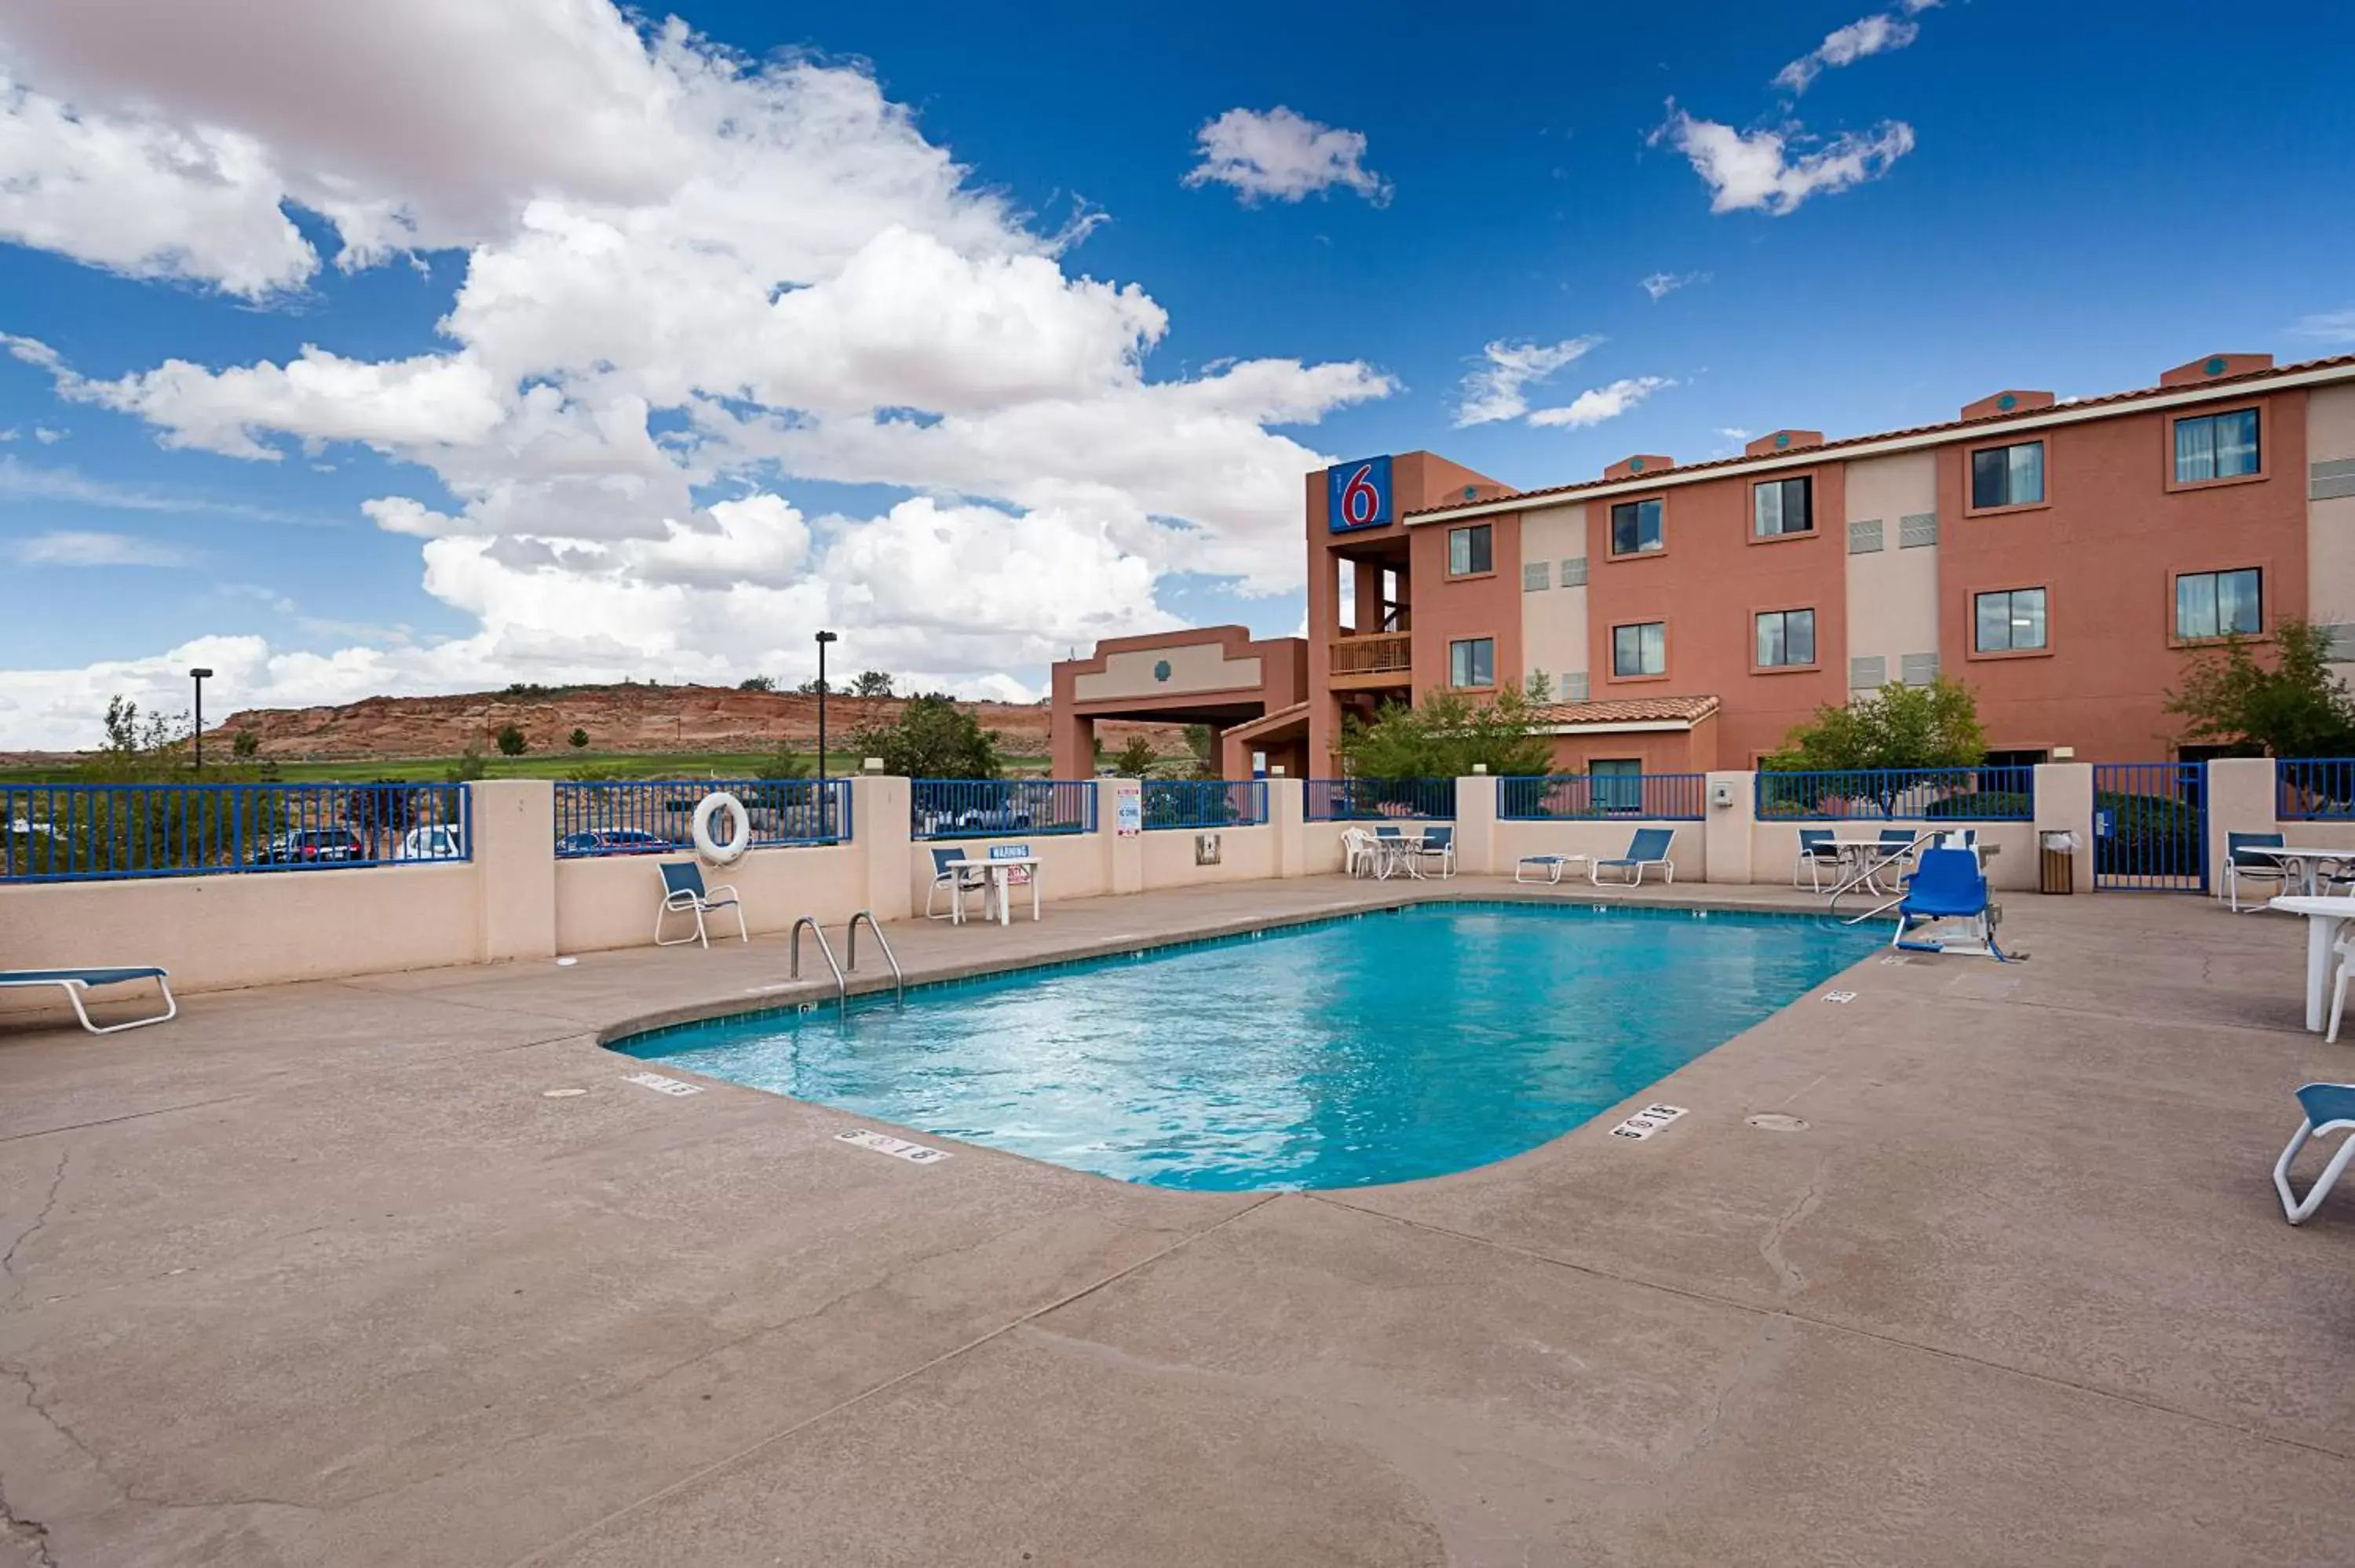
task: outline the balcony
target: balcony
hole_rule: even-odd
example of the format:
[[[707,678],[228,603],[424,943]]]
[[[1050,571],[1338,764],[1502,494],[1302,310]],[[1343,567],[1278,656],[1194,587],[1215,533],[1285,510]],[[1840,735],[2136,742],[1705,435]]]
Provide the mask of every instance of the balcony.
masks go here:
[[[1411,636],[1404,632],[1336,636],[1330,646],[1329,671],[1333,686],[1345,688],[1401,687],[1411,683]]]

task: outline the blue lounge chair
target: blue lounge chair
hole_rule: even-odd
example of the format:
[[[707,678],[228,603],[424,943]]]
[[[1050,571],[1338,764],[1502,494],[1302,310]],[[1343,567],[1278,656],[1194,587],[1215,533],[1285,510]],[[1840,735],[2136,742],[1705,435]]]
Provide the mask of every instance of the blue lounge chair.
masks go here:
[[[2239,901],[2240,885],[2244,882],[2271,884],[2275,892],[2286,891],[2287,871],[2280,857],[2254,852],[2282,848],[2286,842],[2283,832],[2228,832],[2228,853],[2222,874],[2230,909],[2235,913],[2243,912]],[[2262,899],[2250,906],[2250,912],[2262,911],[2266,906]]]
[[[2275,1167],[2274,1181],[2287,1220],[2294,1226],[2309,1217],[2331,1190],[2355,1153],[2355,1136],[2346,1137],[2302,1201],[2296,1198],[2287,1178],[2291,1162],[2312,1136],[2335,1132],[2355,1133],[2355,1085],[2308,1083],[2295,1091],[2306,1116]]]
[[[1929,848],[1921,853],[1918,866],[1897,906],[1898,921],[1891,947],[1914,952],[1968,954],[2009,961],[1996,942],[1996,929],[2000,912],[1990,900],[1987,884],[1974,852],[1966,849]],[[1967,937],[1917,936],[1916,927],[1933,927],[1951,919],[1971,922]]]
[[[749,945],[749,933],[737,891],[730,884],[707,888],[696,862],[663,863],[659,867],[666,890],[655,923],[655,946],[680,945],[694,939],[708,948],[705,913],[722,908],[732,909],[739,923],[740,938]],[[692,913],[695,924],[694,936],[665,940],[662,933],[666,917],[673,913]]]
[[[1665,882],[1673,882],[1674,865],[1668,855],[1675,830],[1647,828],[1636,830],[1625,856],[1594,861],[1590,867],[1590,883],[1596,885],[1602,885],[1601,872],[1606,867],[1615,868],[1625,874],[1627,885],[1640,885],[1646,867],[1662,868]]]
[[[0,988],[57,987],[64,990],[82,1027],[95,1034],[105,1034],[169,1021],[176,1015],[176,1002],[169,987],[167,970],[155,967],[112,967],[74,969],[0,970]],[[166,1009],[164,1012],[102,1026],[93,1022],[85,1008],[84,993],[92,988],[112,986],[152,979],[159,989]]]

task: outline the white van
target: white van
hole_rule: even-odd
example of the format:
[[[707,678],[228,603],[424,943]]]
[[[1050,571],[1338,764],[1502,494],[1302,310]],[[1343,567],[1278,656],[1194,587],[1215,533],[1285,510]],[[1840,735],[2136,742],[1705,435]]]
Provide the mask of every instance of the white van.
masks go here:
[[[422,826],[410,830],[404,838],[398,858],[403,860],[458,860],[465,858],[461,829],[452,823]]]

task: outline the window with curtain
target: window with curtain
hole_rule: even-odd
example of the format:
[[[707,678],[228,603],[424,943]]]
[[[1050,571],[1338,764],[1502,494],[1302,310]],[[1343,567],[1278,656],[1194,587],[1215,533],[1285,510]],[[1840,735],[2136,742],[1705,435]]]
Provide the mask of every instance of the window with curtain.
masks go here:
[[[2178,637],[2186,640],[2258,634],[2262,629],[2262,575],[2260,569],[2249,568],[2215,572],[2180,575],[2176,579],[2176,630]]]
[[[1636,502],[1615,503],[1611,509],[1611,547],[1613,555],[1627,555],[1657,551],[1664,547],[1663,521],[1663,503],[1658,497]]]
[[[2248,408],[2212,415],[2178,418],[2174,424],[2175,482],[2180,484],[2256,474],[2260,470],[2258,410]]]
[[[1802,477],[1764,482],[1753,485],[1753,532],[1760,537],[1812,532],[1812,478]]]
[[[2046,589],[2039,588],[1984,593],[1975,596],[1975,648],[1981,652],[2041,650],[2047,646]]]
[[[1665,622],[1651,622],[1614,627],[1614,674],[1624,677],[1665,674]]]
[[[1816,662],[1814,609],[1808,609],[1762,612],[1755,616],[1756,664],[1761,668],[1813,665]]]
[[[1641,810],[1643,803],[1642,759],[1594,759],[1589,764],[1590,786],[1593,803],[1598,809],[1611,812],[1632,813]]]
[[[1450,685],[1460,688],[1492,686],[1495,683],[1494,639],[1485,638],[1450,641]]]
[[[1448,537],[1449,550],[1448,572],[1452,576],[1485,573],[1493,570],[1492,525],[1483,524],[1450,530]]]
[[[1977,450],[1971,453],[1971,507],[1977,509],[2039,503],[2045,499],[2044,467],[2044,445],[2041,440]]]

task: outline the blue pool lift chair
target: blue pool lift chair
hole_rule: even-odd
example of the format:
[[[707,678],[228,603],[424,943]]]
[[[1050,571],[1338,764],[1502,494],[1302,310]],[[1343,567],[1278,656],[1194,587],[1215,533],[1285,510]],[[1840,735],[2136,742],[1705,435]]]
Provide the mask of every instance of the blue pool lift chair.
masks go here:
[[[176,1002],[169,987],[167,971],[160,967],[144,967],[0,970],[0,988],[30,988],[55,987],[64,990],[82,1027],[93,1034],[105,1034],[169,1021],[176,1015]],[[89,990],[145,980],[155,980],[165,1008],[163,1012],[101,1026],[93,1022],[86,1009],[84,996]]]
[[[657,914],[655,937],[656,946],[683,945],[693,939],[709,948],[705,920],[706,913],[724,908],[733,910],[740,927],[740,938],[749,945],[749,934],[738,892],[730,884],[706,888],[698,864],[693,861],[660,863],[665,894]],[[693,936],[666,939],[661,935],[667,917],[674,913],[692,913],[695,927]]]
[[[1648,828],[1637,830],[1625,856],[1595,860],[1590,866],[1590,883],[1601,886],[1603,870],[1607,867],[1617,870],[1628,885],[1639,885],[1647,868],[1660,868],[1664,881],[1673,883],[1674,866],[1668,855],[1675,830]]]
[[[2295,1091],[2305,1117],[2280,1157],[2274,1171],[2274,1180],[2287,1222],[2296,1226],[2310,1216],[2328,1195],[2355,1154],[2355,1084],[2308,1083]],[[2302,1201],[2295,1196],[2288,1175],[2292,1161],[2312,1137],[2336,1132],[2347,1134]]]
[[[2001,911],[1990,900],[1988,886],[1975,853],[1967,849],[1933,847],[1921,851],[1917,867],[1896,906],[1898,920],[1890,946],[1904,951],[1982,956],[2009,962],[1998,945],[1996,932]],[[1970,922],[1967,935],[1953,937],[1923,934],[1918,929],[1957,920]]]

